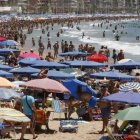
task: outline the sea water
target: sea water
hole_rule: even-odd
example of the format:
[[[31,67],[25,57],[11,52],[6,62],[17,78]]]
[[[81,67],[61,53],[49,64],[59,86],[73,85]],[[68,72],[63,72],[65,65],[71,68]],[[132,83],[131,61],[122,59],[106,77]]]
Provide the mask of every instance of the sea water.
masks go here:
[[[112,53],[112,49],[117,49],[118,53],[121,48],[124,52],[126,57],[129,58],[133,59],[137,61],[140,61],[140,56],[139,58],[140,52],[140,40],[136,40],[136,36],[140,36],[140,20],[138,20],[132,19],[132,20],[112,21],[109,22],[111,23],[104,23],[102,27],[98,27],[98,23],[99,24],[106,21],[81,22],[80,24],[74,24],[74,28],[69,28],[66,26],[62,27],[59,25],[54,25],[53,30],[50,28],[49,30],[50,34],[50,38],[52,46],[52,50],[53,49],[53,45],[57,40],[61,46],[61,42],[63,40],[68,42],[68,44],[71,40],[77,49],[80,44],[85,44],[87,43],[92,46],[95,46],[96,50],[99,50],[101,45],[107,46],[111,51]],[[32,45],[31,40],[32,37],[34,37],[36,42],[36,47],[33,49],[37,50],[38,48],[38,42],[40,35],[42,38],[42,40],[46,48],[47,46],[47,30],[45,34],[42,34],[41,29],[35,29],[31,35],[27,35],[27,40],[26,45],[29,49]],[[58,36],[57,38],[56,34],[58,31],[59,33],[61,28],[64,31],[62,35],[61,33],[59,38]],[[115,36],[117,33],[120,37],[120,41],[116,41]],[[117,24],[117,30],[115,34],[113,32],[114,29]],[[103,38],[103,31],[105,31],[105,38]],[[82,35],[84,31],[85,36],[82,39]],[[79,29],[81,30],[77,30],[77,27],[81,28]],[[47,52],[47,48],[45,51]],[[111,26],[109,25],[112,24]]]

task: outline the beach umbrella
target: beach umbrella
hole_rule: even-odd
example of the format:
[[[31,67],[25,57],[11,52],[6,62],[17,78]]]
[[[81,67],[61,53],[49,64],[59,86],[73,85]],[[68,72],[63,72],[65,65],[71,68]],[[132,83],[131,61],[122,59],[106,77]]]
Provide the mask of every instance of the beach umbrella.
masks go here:
[[[61,80],[68,79],[75,79],[75,76],[71,74],[66,73],[62,71],[50,70],[49,69],[47,76],[49,77],[47,78],[53,79],[57,79]],[[33,77],[37,77],[38,75],[38,73],[30,75]]]
[[[135,61],[131,59],[123,59],[117,62],[118,63],[120,64],[123,63],[130,61]]]
[[[127,104],[140,104],[140,94],[132,91],[128,91],[130,92],[120,92],[112,94],[103,98],[103,100],[109,101],[112,102],[129,103]]]
[[[11,82],[5,78],[1,77],[0,78],[0,88],[15,88],[15,85]]]
[[[17,87],[15,88],[20,88],[20,85],[24,84],[26,82],[22,81],[13,81],[12,83]]]
[[[106,72],[102,72],[91,74],[90,77],[96,79],[104,79],[105,78],[111,80],[118,80],[133,81],[135,78],[132,76],[130,76],[126,74],[114,71],[108,71]]]
[[[17,62],[22,66],[29,66],[35,64],[35,63],[37,59],[35,58],[24,58],[26,59],[22,59]]]
[[[71,51],[73,52],[60,53],[59,56],[63,57],[72,56],[87,56],[89,54],[84,52],[78,51]]]
[[[119,69],[119,70],[126,69],[133,69],[140,68],[140,62],[131,61],[130,59],[130,61],[122,63],[111,65],[113,66],[109,66],[112,68]]]
[[[88,68],[96,68],[105,67],[108,65],[96,62],[88,61],[74,60],[76,61],[67,61],[62,63],[69,65],[70,67],[79,68],[83,67]]]
[[[0,42],[8,40],[4,37],[0,37]]]
[[[70,90],[71,94],[69,94],[77,99],[79,98],[77,94],[78,86],[80,86],[81,87],[83,92],[85,93],[89,93],[95,96],[96,96],[96,92],[90,87],[87,85],[87,83],[79,81],[80,80],[74,79],[72,80],[67,80],[63,81],[63,85],[69,90]]]
[[[0,77],[2,77],[10,79],[14,78],[13,74],[2,70],[0,70]]]
[[[40,60],[36,61],[36,63],[30,66],[32,66],[32,67],[41,69],[44,68],[52,68],[50,69],[54,68],[58,69],[63,68],[67,68],[70,66],[63,64],[62,64],[55,62],[50,62],[43,60]]]
[[[22,86],[26,88],[30,88],[38,90],[44,90],[51,93],[70,93],[70,91],[59,82],[58,81],[47,78],[43,78],[45,79],[41,79],[31,80],[23,84]]]
[[[1,48],[3,49],[0,49],[0,55],[6,55],[6,57],[9,53],[13,52],[14,53],[20,53],[20,50],[16,49],[5,48]]]
[[[8,71],[12,69],[13,69],[13,67],[6,65],[0,64],[0,70],[3,70]]]
[[[135,89],[139,92],[140,92],[140,83],[136,82],[129,82],[125,83],[121,85],[120,84],[119,90],[123,92],[127,92]]]
[[[76,77],[84,76],[86,73],[87,72],[84,72],[77,68],[69,68],[61,70],[66,73],[72,74]]]
[[[26,115],[19,111],[11,108],[0,108],[0,120],[4,121],[13,122],[21,122],[19,123],[26,122],[30,122],[30,120]]]
[[[28,75],[27,74],[29,75],[35,73],[39,73],[40,71],[40,69],[33,68],[29,66],[28,67],[16,68],[13,69],[8,72],[10,72],[14,74]]]
[[[24,95],[21,93],[19,93],[12,89],[0,88],[0,99],[4,100],[8,100],[12,98],[20,98]]]
[[[89,61],[93,61],[103,63],[108,61],[108,59],[105,55],[101,54],[97,54],[90,56],[86,59]]]
[[[8,40],[0,42],[0,46],[18,46],[19,45],[18,42],[17,42],[13,40]]]
[[[28,53],[24,53],[20,55],[19,56],[20,59],[29,58],[31,58],[40,59],[40,58],[39,54],[32,52],[26,52]]]
[[[138,106],[136,107],[131,107],[123,110],[118,113],[114,116],[113,115],[113,119],[121,120],[125,120],[132,121],[130,120],[135,121],[140,121],[140,107]]]

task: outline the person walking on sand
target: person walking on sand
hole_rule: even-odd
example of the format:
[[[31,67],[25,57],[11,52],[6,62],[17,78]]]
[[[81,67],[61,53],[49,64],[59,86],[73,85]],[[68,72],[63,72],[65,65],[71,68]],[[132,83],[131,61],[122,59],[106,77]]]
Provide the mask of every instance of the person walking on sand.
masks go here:
[[[29,94],[32,92],[28,89],[26,89],[24,93],[25,94],[22,98],[21,110],[23,110],[23,112],[27,117],[31,119],[30,125],[30,129],[33,136],[33,139],[36,139],[37,137],[37,135],[35,135],[35,130],[34,132],[35,126],[35,113],[36,115],[35,101],[34,97],[33,97]],[[22,131],[21,135],[20,140],[23,140],[24,139],[24,135],[25,135],[28,124],[29,123],[23,123],[22,126]]]

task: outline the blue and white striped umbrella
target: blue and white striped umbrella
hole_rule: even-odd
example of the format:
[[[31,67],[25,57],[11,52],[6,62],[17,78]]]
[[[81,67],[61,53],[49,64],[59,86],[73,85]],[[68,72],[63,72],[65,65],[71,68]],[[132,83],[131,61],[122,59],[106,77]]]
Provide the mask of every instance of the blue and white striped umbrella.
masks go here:
[[[135,89],[139,92],[140,92],[140,83],[136,82],[129,82],[121,85],[120,86],[119,90],[123,92],[127,92],[132,90]]]

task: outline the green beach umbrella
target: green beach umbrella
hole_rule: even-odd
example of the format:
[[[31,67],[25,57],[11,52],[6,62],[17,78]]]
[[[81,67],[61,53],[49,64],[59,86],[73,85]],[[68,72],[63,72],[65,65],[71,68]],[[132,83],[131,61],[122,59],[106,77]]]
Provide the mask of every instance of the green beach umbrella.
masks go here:
[[[125,120],[134,120],[139,121],[140,119],[140,107],[138,106],[136,107],[132,107],[125,109],[122,111],[121,111],[115,115],[112,119]]]

